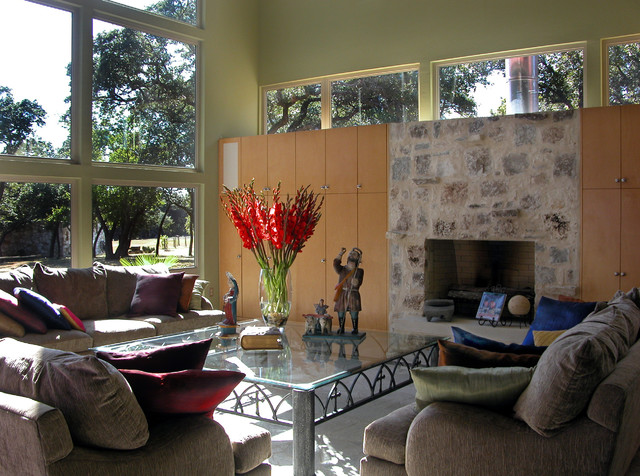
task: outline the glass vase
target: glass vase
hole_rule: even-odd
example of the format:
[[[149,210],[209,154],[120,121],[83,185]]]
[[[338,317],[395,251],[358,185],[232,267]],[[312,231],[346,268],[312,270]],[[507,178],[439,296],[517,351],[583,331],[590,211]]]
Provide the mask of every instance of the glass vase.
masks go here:
[[[291,308],[292,293],[291,274],[288,268],[273,267],[275,268],[261,268],[259,283],[259,292],[260,306],[262,317],[266,325],[274,327],[284,327],[288,319]]]

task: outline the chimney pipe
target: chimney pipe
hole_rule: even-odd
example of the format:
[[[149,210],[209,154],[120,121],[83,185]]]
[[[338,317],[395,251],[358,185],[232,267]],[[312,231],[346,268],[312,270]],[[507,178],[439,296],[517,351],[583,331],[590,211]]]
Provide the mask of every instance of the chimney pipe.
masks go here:
[[[539,108],[538,101],[537,55],[523,57],[507,58],[506,63],[507,75],[509,82],[509,98],[507,102],[507,114],[538,112]]]

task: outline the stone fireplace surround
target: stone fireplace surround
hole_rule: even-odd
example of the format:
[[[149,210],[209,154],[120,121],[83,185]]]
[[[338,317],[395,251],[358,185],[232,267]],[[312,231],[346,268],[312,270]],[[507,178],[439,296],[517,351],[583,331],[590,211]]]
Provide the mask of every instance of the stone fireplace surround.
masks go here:
[[[389,300],[389,328],[394,329],[394,321],[413,316],[420,318],[425,298],[426,240],[530,241],[534,243],[536,300],[541,296],[576,295],[579,280],[580,186],[580,111],[568,111],[483,118],[461,119],[394,124],[389,125],[389,229],[388,234],[390,259]]]

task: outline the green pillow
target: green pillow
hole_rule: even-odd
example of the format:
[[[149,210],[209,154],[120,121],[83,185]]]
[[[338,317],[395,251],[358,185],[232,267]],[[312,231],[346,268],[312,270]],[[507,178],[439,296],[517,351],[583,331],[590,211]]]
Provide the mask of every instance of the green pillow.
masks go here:
[[[431,403],[438,401],[456,402],[496,408],[512,406],[527,386],[534,372],[534,368],[519,367],[510,367],[470,368],[455,366],[442,366],[438,367],[419,367],[412,369],[411,373],[416,390],[416,404],[421,410]]]

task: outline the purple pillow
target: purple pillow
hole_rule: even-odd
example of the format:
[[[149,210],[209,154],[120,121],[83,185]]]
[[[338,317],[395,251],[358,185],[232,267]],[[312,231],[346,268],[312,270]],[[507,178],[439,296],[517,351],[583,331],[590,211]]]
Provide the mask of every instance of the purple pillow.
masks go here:
[[[15,297],[28,308],[41,317],[49,328],[71,330],[71,326],[64,316],[62,316],[59,310],[45,297],[31,290],[17,286],[13,291]]]
[[[95,355],[99,358],[106,361],[118,369],[131,369],[149,372],[173,372],[185,370],[202,370],[212,341],[211,339],[165,346],[147,350],[127,352],[119,352],[97,351]]]
[[[36,314],[25,307],[20,305],[16,297],[0,289],[0,311],[12,318],[19,323],[29,331],[43,334],[47,332],[46,324]]]
[[[167,414],[204,414],[211,416],[218,404],[222,402],[246,375],[240,372],[227,370],[188,370],[166,373],[150,373],[138,370],[123,369],[121,372],[129,383],[138,402],[145,412]]]
[[[129,316],[156,315],[167,315],[175,317],[177,316],[178,303],[182,287],[182,281],[184,272],[172,274],[162,275],[138,275],[136,281],[136,288],[131,303]]]

